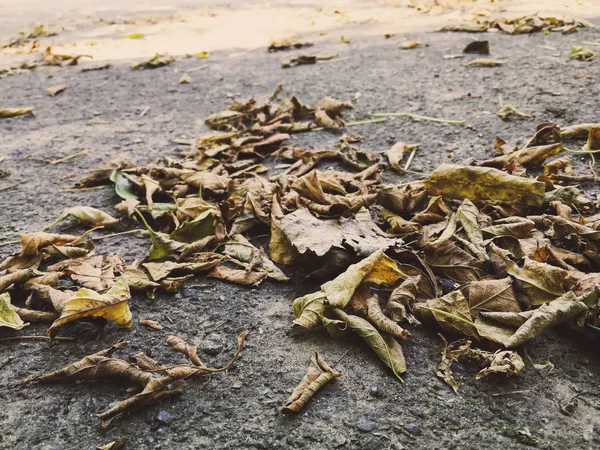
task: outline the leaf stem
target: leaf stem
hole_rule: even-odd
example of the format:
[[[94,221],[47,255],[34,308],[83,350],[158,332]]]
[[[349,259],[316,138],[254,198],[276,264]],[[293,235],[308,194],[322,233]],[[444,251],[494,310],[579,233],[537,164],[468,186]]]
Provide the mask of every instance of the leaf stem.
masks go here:
[[[371,113],[371,116],[378,117],[405,117],[414,119],[419,120],[432,121],[430,122],[462,125],[466,122],[463,120],[455,120],[447,119],[425,116],[420,115],[406,112],[400,112],[398,113]]]

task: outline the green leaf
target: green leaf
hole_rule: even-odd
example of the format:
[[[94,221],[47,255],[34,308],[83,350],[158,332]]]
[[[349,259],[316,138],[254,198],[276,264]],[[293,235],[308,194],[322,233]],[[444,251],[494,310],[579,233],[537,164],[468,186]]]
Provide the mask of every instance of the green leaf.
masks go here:
[[[148,258],[150,261],[162,259],[183,248],[186,244],[172,240],[164,233],[155,232],[149,225],[139,210],[134,209],[135,212],[139,217],[149,233],[153,245],[150,248]]]
[[[110,179],[115,185],[115,191],[118,196],[125,200],[129,198],[139,200],[139,196],[133,192],[133,185],[120,171],[115,169],[110,175]]]

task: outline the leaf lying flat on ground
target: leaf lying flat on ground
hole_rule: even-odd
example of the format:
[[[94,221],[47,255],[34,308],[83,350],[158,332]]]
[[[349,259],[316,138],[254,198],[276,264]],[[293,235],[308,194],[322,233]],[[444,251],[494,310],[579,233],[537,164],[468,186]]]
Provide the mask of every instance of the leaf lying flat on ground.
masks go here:
[[[53,323],[47,333],[49,337],[54,338],[58,333],[60,328],[67,323],[87,317],[100,317],[113,322],[126,328],[132,327],[132,316],[128,305],[128,301],[130,297],[129,287],[125,279],[122,277],[117,279],[113,287],[105,293],[101,294],[86,288],[82,288],[76,292],[74,296],[66,302],[60,317]]]
[[[420,47],[423,45],[423,42],[408,40],[404,41],[399,44],[398,45],[399,48],[404,49],[412,49]]]
[[[24,107],[22,108],[0,108],[0,118],[8,118],[15,117],[23,115],[31,116],[35,116],[33,107]]]
[[[507,120],[512,117],[519,118],[535,118],[535,114],[528,114],[520,111],[513,105],[508,104],[500,107],[497,113],[503,120]]]
[[[481,262],[463,250],[451,241],[445,241],[440,243],[430,244],[424,247],[424,260],[429,267],[437,274],[460,283],[466,283],[478,280],[484,274]]]
[[[11,302],[11,298],[9,293],[0,293],[0,327],[6,327],[18,330],[29,324],[24,323],[20,316],[16,313],[12,307]]]
[[[545,183],[511,175],[493,168],[470,167],[443,164],[434,171],[425,183],[428,192],[434,195],[443,195],[453,198],[463,199],[467,198],[473,201],[485,202],[490,201],[503,202],[509,204],[521,204],[535,206],[542,206],[544,199]]]
[[[508,277],[503,279],[474,281],[470,283],[468,292],[469,310],[474,318],[482,312],[520,312],[520,308],[513,291],[512,282],[512,278]]]
[[[320,356],[318,352],[315,352],[311,359],[310,365],[306,374],[298,386],[293,391],[286,403],[280,410],[283,414],[295,413],[299,412],[308,402],[314,395],[317,391],[334,378],[343,375],[337,372],[326,363]]]
[[[476,59],[468,62],[463,65],[466,67],[472,66],[485,67],[494,67],[501,66],[505,64],[505,61],[503,61],[492,59],[487,59],[481,58],[483,59]]]

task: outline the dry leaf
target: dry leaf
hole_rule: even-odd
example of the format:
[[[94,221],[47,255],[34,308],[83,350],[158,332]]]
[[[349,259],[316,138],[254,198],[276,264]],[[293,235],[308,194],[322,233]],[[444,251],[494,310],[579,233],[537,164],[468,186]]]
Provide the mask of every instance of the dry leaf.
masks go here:
[[[127,438],[120,438],[103,445],[99,446],[95,449],[98,450],[121,450],[121,449],[125,448],[126,444],[127,444],[128,440]]]
[[[503,202],[509,204],[521,204],[533,206],[541,206],[544,200],[545,183],[511,175],[493,168],[467,167],[443,164],[431,174],[429,179],[425,181],[426,188],[432,195],[443,195],[453,198],[463,199],[467,198],[473,201],[485,202],[490,201]]]
[[[181,77],[179,81],[180,84],[184,84],[191,83],[192,80],[188,73],[184,73]]]
[[[319,389],[334,378],[343,375],[337,372],[326,363],[320,356],[318,352],[315,352],[311,359],[310,365],[306,374],[298,386],[293,391],[286,403],[280,410],[283,414],[293,413],[297,413],[303,408]]]
[[[59,85],[51,87],[47,89],[48,93],[51,97],[53,97],[67,89],[68,85],[64,84],[60,85]]]
[[[468,62],[463,65],[466,67],[472,66],[485,67],[495,67],[504,65],[506,63],[503,61],[492,59],[488,59],[482,58],[480,59],[476,59]]]
[[[0,327],[6,327],[18,330],[29,324],[24,323],[22,319],[12,307],[11,302],[11,298],[9,293],[0,293]]]
[[[46,229],[50,228],[59,223],[68,217],[71,216],[79,220],[84,225],[92,227],[98,227],[102,226],[107,227],[114,227],[120,225],[120,220],[113,217],[107,213],[96,208],[85,206],[74,206],[76,207],[66,208],[53,223],[45,228]]]
[[[58,334],[59,330],[64,324],[87,317],[100,317],[129,329],[132,325],[132,316],[128,305],[128,301],[130,297],[129,288],[125,278],[120,277],[115,283],[113,287],[105,293],[101,294],[86,288],[79,289],[72,298],[65,303],[60,317],[52,324],[47,333],[49,337],[53,338]]]
[[[0,118],[9,118],[24,115],[30,116],[34,117],[35,116],[33,107],[23,107],[19,108],[4,108],[0,109]]]
[[[155,320],[145,319],[140,319],[139,322],[142,325],[148,326],[150,328],[157,330],[161,330],[164,328],[159,322]]]

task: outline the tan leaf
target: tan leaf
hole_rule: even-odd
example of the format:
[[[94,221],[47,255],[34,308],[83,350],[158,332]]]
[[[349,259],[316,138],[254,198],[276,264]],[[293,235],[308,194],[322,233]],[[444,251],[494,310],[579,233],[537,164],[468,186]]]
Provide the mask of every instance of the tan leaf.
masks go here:
[[[114,227],[120,224],[119,220],[104,212],[98,209],[86,206],[74,206],[76,207],[67,208],[60,214],[56,221],[47,227],[46,229],[50,228],[67,218],[67,217],[71,216],[79,220],[83,224],[87,226],[94,227],[104,226],[105,227]]]
[[[285,406],[280,409],[282,413],[294,413],[298,412],[303,408],[319,389],[334,378],[343,375],[337,372],[324,361],[316,351],[311,358],[310,364],[306,374],[298,386],[294,390],[288,399]]]
[[[53,97],[67,89],[68,85],[64,84],[60,85],[59,85],[51,87],[47,89],[48,93],[51,97]]]
[[[18,330],[29,324],[24,323],[21,318],[13,308],[11,304],[11,299],[10,294],[6,293],[2,293],[0,296],[0,327],[6,327]]]
[[[150,328],[157,330],[161,330],[164,328],[158,321],[149,319],[140,319],[139,322],[142,325],[148,326]]]

